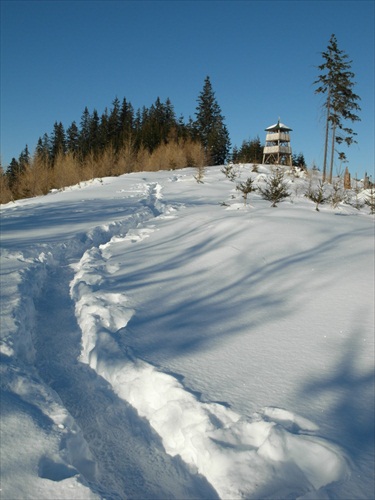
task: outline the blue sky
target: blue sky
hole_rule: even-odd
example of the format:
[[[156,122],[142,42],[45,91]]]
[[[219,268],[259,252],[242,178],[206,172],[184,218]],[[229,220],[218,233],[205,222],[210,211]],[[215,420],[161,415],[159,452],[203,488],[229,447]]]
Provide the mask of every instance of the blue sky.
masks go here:
[[[305,1],[213,1],[156,1],[57,1],[1,1],[1,158],[3,166],[7,166],[13,156],[17,158],[27,143],[32,152],[39,137],[52,131],[54,122],[61,121],[67,128],[74,119],[78,124],[85,106],[102,114],[106,106],[110,109],[113,99],[126,97],[136,109],[144,105],[148,107],[159,97],[163,101],[169,96],[178,116],[194,117],[197,100],[206,76],[210,76],[214,91],[230,134],[232,145],[240,146],[243,140],[259,136],[263,143],[266,129],[279,118],[294,130],[291,135],[293,152],[303,152],[308,165],[322,166],[324,138],[324,121],[321,97],[314,94],[314,82],[331,34],[335,32],[340,49],[346,52],[351,60],[356,83],[354,90],[361,98],[361,121],[353,125],[358,137],[358,144],[345,149],[352,174],[374,173],[374,1]]]

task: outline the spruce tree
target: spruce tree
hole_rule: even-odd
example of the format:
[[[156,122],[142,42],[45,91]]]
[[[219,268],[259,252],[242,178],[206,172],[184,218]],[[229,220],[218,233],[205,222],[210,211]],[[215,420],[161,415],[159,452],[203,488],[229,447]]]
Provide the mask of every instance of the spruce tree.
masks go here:
[[[89,146],[90,128],[90,115],[89,111],[86,106],[81,117],[80,125],[79,142],[79,146],[80,154],[82,159],[86,157],[89,152],[90,144]]]
[[[277,203],[290,196],[290,194],[288,191],[287,185],[284,180],[284,173],[282,169],[276,168],[267,179],[266,183],[264,188],[259,188],[263,198],[267,200],[272,201],[271,207],[276,207]]]
[[[198,105],[196,109],[196,120],[194,123],[194,128],[196,136],[202,143],[205,149],[206,154],[210,160],[214,165],[224,164],[228,157],[230,146],[229,134],[224,122],[224,118],[216,98],[208,75],[205,80],[203,89],[198,98]]]
[[[66,150],[66,139],[64,127],[61,122],[55,122],[52,136],[51,141],[51,158],[53,163],[59,154],[65,154]]]
[[[254,139],[246,141],[244,140],[239,150],[233,150],[233,155],[235,153],[236,159],[232,158],[234,162],[249,163],[261,163],[263,155],[263,148],[260,141],[259,136]]]
[[[75,121],[73,121],[71,125],[68,128],[66,132],[66,141],[67,151],[73,153],[74,155],[78,153],[79,145],[79,131]]]
[[[112,108],[108,120],[108,137],[109,141],[112,145],[117,152],[120,148],[121,128],[121,123],[120,108],[121,108],[119,99],[116,96],[112,103]]]
[[[248,196],[251,192],[256,191],[256,187],[254,185],[254,181],[253,179],[249,177],[246,181],[238,183],[236,187],[236,189],[242,192],[242,196],[244,200],[244,204],[246,207],[247,203],[247,200]]]
[[[352,81],[354,74],[351,70],[351,65],[352,61],[348,61],[348,55],[338,48],[336,36],[332,34],[326,51],[321,53],[325,62],[317,68],[322,72],[314,83],[319,85],[315,92],[315,94],[325,94],[325,101],[323,105],[326,111],[326,124],[323,169],[322,177],[325,182],[327,174],[327,161],[329,145],[329,136],[331,133],[331,145],[330,166],[328,180],[332,183],[332,176],[335,148],[335,144],[340,144],[344,142],[349,146],[357,141],[353,138],[356,134],[351,128],[344,125],[344,122],[348,120],[354,122],[361,119],[354,113],[361,110],[357,102],[361,98],[353,92],[354,82]],[[338,152],[339,159],[345,161],[346,158],[344,152]]]
[[[51,155],[51,142],[49,137],[47,133],[45,133],[42,138],[40,137],[39,137],[36,148],[36,154],[39,160],[40,160],[51,167],[50,159],[51,161],[50,153]]]
[[[13,157],[7,169],[6,173],[8,180],[9,186],[12,190],[13,189],[16,183],[19,176],[22,172],[22,169],[18,161]]]
[[[107,147],[109,141],[108,122],[109,120],[108,111],[106,107],[104,111],[102,114],[100,119],[99,130],[99,139],[100,149],[103,150]]]
[[[30,155],[28,147],[28,145],[26,145],[24,149],[22,151],[19,156],[18,162],[22,171],[23,170],[30,164]]]
[[[134,111],[133,107],[130,102],[129,102],[124,98],[121,105],[120,114],[121,138],[121,142],[123,146],[125,141],[130,141],[132,138],[134,130]]]
[[[100,133],[100,121],[98,113],[96,109],[94,109],[90,117],[89,122],[89,130],[88,143],[89,151],[95,154],[99,152],[101,148]]]

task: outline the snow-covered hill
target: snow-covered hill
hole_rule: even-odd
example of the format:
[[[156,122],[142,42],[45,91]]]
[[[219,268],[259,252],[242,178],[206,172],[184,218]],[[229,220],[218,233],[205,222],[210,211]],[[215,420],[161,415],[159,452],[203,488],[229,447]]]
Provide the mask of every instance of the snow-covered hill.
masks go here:
[[[207,168],[202,183],[196,183],[194,169],[131,174],[89,182],[44,197],[22,200],[3,206],[1,218],[1,498],[5,500],[28,499],[158,499],[315,498],[365,499],[374,498],[374,218],[367,207],[359,210],[348,204],[324,205],[319,210],[303,194],[310,181],[304,175],[288,178],[290,197],[276,207],[252,192],[245,207],[239,192],[218,167]],[[251,176],[255,184],[264,183],[270,171],[262,166],[254,173],[250,165],[237,166],[239,181]]]

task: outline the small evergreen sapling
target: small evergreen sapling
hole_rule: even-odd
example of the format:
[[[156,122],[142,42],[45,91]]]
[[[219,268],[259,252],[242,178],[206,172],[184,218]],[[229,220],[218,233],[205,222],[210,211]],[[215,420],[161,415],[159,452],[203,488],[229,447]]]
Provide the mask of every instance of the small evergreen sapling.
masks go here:
[[[242,192],[242,196],[244,200],[244,204],[246,207],[247,203],[247,198],[250,193],[256,190],[256,187],[253,185],[254,181],[249,176],[245,182],[241,182],[237,184],[236,189]]]
[[[197,171],[197,175],[194,175],[194,177],[197,182],[198,183],[202,183],[203,185],[204,181],[203,180],[205,172],[205,168],[202,166],[198,166],[196,167]]]
[[[311,186],[309,188],[306,194],[306,198],[307,197],[311,200],[316,203],[315,210],[319,212],[319,205],[322,204],[327,201],[328,197],[326,196],[325,189],[325,183],[320,180],[317,185],[316,189],[312,189]]]
[[[271,207],[276,207],[279,202],[286,198],[290,196],[287,186],[284,180],[284,173],[282,169],[276,168],[268,178],[267,178],[265,187],[259,189],[264,199],[272,202]]]
[[[228,164],[230,165],[225,165],[221,170],[221,171],[230,181],[234,182],[236,179],[238,175],[238,172],[234,169],[234,165],[232,164]]]
[[[332,182],[332,189],[330,197],[330,201],[333,208],[336,208],[341,202],[345,201],[347,197],[343,185],[341,178],[340,178]]]

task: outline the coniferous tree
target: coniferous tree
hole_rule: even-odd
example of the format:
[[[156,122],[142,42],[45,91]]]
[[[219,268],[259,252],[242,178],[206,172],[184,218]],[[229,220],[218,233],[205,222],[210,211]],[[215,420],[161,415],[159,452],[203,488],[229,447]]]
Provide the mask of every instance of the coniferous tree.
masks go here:
[[[90,115],[89,111],[87,107],[85,107],[81,119],[80,123],[79,144],[80,155],[82,160],[86,157],[89,152],[90,148],[89,140],[90,138]]]
[[[328,185],[326,183],[325,185],[323,180],[319,180],[319,181],[316,187],[309,186],[306,196],[316,204],[315,209],[317,211],[319,211],[319,205],[323,204],[324,203],[328,200],[328,196],[326,193],[325,187]]]
[[[133,133],[134,129],[134,111],[133,107],[130,102],[128,102],[125,97],[122,102],[120,113],[121,138],[121,142],[123,145],[125,141],[132,140]]]
[[[216,98],[208,75],[205,80],[203,89],[198,98],[198,105],[196,109],[196,120],[194,123],[194,128],[196,136],[201,142],[205,148],[206,154],[214,165],[224,164],[228,157],[230,146],[229,134],[224,122],[224,118]]]
[[[236,189],[242,192],[242,196],[244,200],[244,204],[246,207],[248,195],[252,192],[256,191],[256,187],[254,185],[254,181],[253,179],[249,177],[246,181],[238,183],[236,187]]]
[[[50,159],[51,161],[50,153],[51,155],[51,142],[49,137],[47,133],[45,133],[41,139],[41,136],[38,140],[36,148],[36,154],[37,158],[43,162],[45,164],[51,166]]]
[[[77,155],[79,148],[79,131],[75,121],[73,121],[71,125],[68,128],[66,132],[66,141],[67,151],[73,153],[73,155]]]
[[[237,146],[234,146],[232,150],[231,159],[232,162],[234,163],[238,163],[240,162],[239,155],[239,150]]]
[[[96,109],[94,109],[90,117],[89,122],[89,130],[88,143],[89,151],[94,153],[95,156],[99,152],[101,148],[100,133],[100,121],[98,113]]]
[[[9,185],[12,190],[16,184],[17,180],[22,172],[19,162],[13,157],[7,169],[6,173],[8,180]]]
[[[332,34],[326,51],[321,53],[325,62],[317,68],[322,72],[314,83],[319,85],[315,92],[317,94],[325,94],[325,101],[323,106],[326,112],[326,124],[323,169],[322,177],[325,182],[327,174],[327,161],[329,145],[329,134],[331,134],[331,147],[330,164],[328,180],[332,183],[332,174],[335,148],[335,144],[340,144],[344,142],[349,146],[357,141],[353,138],[356,134],[351,128],[344,125],[345,120],[353,122],[361,120],[355,113],[361,109],[357,102],[361,98],[353,92],[354,82],[352,81],[354,74],[351,70],[351,65],[352,61],[348,61],[348,55],[338,48],[336,36]],[[339,159],[345,161],[345,153],[339,152]]]
[[[271,207],[276,207],[277,203],[290,196],[287,186],[284,180],[284,173],[282,169],[276,168],[267,179],[266,182],[265,187],[259,189],[264,199],[272,201]]]
[[[121,129],[120,102],[116,96],[112,104],[112,108],[109,115],[108,122],[108,140],[117,152],[120,147]]]
[[[107,107],[102,114],[100,119],[99,130],[99,140],[100,150],[104,150],[108,145],[109,141],[109,137],[108,124],[109,119]]]
[[[303,169],[306,168],[306,164],[304,156],[302,153],[297,154],[299,155],[293,154],[292,157],[292,165]]]
[[[66,140],[65,131],[62,123],[55,122],[52,136],[51,141],[51,157],[53,163],[58,155],[66,153]]]
[[[254,139],[243,142],[240,149],[233,149],[233,153],[236,159],[235,161],[233,157],[233,162],[250,163],[261,163],[263,155],[263,148],[260,141],[258,136]]]
[[[142,143],[142,116],[140,108],[138,108],[135,115],[134,126],[134,133],[135,149],[137,152],[140,148]]]
[[[19,156],[18,162],[21,170],[23,171],[30,163],[30,155],[28,147],[28,145],[26,145],[24,149],[22,151]]]

